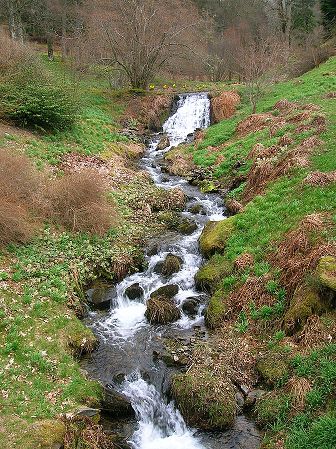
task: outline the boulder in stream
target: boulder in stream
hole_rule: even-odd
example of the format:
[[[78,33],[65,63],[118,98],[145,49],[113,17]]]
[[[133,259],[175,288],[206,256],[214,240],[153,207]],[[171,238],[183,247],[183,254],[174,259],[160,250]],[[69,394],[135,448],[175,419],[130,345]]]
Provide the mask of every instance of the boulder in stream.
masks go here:
[[[166,297],[155,296],[150,298],[147,302],[147,309],[145,315],[148,320],[151,324],[167,324],[179,320],[181,317],[181,313],[180,311],[174,302]]]
[[[184,313],[190,317],[195,317],[197,314],[199,306],[200,300],[199,298],[189,297],[191,298],[187,298],[182,305],[182,309]]]
[[[180,271],[183,261],[180,257],[173,254],[168,254],[165,260],[156,264],[154,268],[154,272],[155,272],[162,275],[166,277],[168,277]]]
[[[144,290],[143,289],[139,284],[140,283],[135,283],[125,289],[125,295],[131,300],[141,299],[142,298],[144,294]]]
[[[161,287],[155,291],[151,293],[150,297],[153,298],[162,297],[166,299],[171,299],[177,294],[179,290],[179,286],[175,284],[170,284]]]
[[[178,226],[178,231],[185,235],[190,235],[195,231],[197,230],[197,225],[194,221],[190,220],[187,218],[183,218]]]
[[[125,417],[135,417],[135,412],[133,408],[129,399],[124,395],[114,390],[107,385],[103,390],[103,398],[101,404],[101,409],[106,413],[112,417],[118,418]]]
[[[86,291],[86,296],[87,302],[92,309],[104,310],[110,307],[111,298],[115,292],[115,288],[114,288],[102,281],[96,281],[89,290]]]
[[[170,142],[169,138],[167,134],[166,134],[164,135],[163,135],[158,144],[156,148],[159,151],[161,151],[169,147],[170,146]]]

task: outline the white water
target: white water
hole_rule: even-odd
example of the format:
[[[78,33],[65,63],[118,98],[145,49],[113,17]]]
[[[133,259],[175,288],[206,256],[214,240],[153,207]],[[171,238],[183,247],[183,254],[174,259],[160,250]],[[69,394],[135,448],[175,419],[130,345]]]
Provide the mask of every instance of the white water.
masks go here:
[[[191,199],[190,204],[201,204],[205,211],[205,215],[195,215],[185,212],[185,216],[194,220],[198,227],[192,235],[179,237],[172,242],[164,244],[157,255],[148,258],[148,266],[147,271],[130,276],[118,285],[115,293],[111,299],[111,310],[108,317],[95,323],[96,332],[110,344],[116,344],[125,357],[132,349],[132,344],[137,345],[137,335],[146,328],[151,328],[144,315],[146,308],[146,301],[152,292],[167,284],[178,284],[179,292],[174,299],[180,307],[188,297],[196,297],[200,295],[195,289],[194,277],[202,262],[198,247],[198,239],[207,220],[223,220],[223,208],[220,198],[213,195],[204,195],[197,189],[190,186],[180,178],[170,177],[162,173],[159,164],[159,159],[166,150],[157,152],[156,147],[160,139],[159,136],[153,140],[141,165],[149,171],[157,185],[167,188],[178,186],[184,190]],[[127,377],[122,387],[122,392],[129,397],[136,412],[139,426],[130,442],[135,449],[204,449],[192,430],[188,429],[181,415],[172,403],[167,403],[154,386],[144,381],[136,370]],[[163,126],[170,139],[172,147],[186,140],[188,135],[197,129],[210,126],[210,102],[207,94],[192,94],[179,97],[176,113],[169,118]],[[155,273],[154,268],[157,262],[164,260],[170,252],[184,259],[182,269],[168,280]],[[145,292],[143,300],[131,301],[125,296],[125,289],[135,283],[139,283]],[[197,316],[194,320],[183,314],[181,320],[173,325],[182,328],[188,328],[203,322],[202,311],[205,306],[201,305]]]

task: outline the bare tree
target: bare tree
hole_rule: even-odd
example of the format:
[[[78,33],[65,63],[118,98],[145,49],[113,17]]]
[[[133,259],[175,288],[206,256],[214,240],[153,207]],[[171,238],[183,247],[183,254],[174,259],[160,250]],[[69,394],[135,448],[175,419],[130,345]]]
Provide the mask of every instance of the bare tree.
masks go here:
[[[100,5],[100,9],[96,3],[92,5],[92,9],[87,12],[92,27],[100,30],[100,38],[104,46],[99,50],[104,61],[109,64],[118,66],[126,75],[129,82],[133,88],[144,88],[153,78],[156,73],[166,66],[171,58],[183,58],[191,50],[195,42],[196,30],[200,18],[193,3],[185,0],[172,0],[163,3],[159,0],[117,0],[113,3]]]
[[[279,79],[286,71],[286,67],[288,59],[287,46],[273,38],[265,38],[258,42],[255,42],[248,46],[240,48],[238,52],[237,64],[241,77],[246,85],[246,89],[252,108],[252,112],[255,113],[258,101],[264,92],[265,88]]]
[[[9,30],[11,35],[12,39],[17,40],[23,42],[24,34],[22,19],[21,14],[21,5],[20,0],[6,0],[7,13]]]

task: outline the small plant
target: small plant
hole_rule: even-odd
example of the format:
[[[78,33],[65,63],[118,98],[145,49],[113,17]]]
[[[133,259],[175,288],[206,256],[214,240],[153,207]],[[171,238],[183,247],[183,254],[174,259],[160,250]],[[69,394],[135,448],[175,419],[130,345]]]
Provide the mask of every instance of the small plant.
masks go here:
[[[243,334],[247,331],[249,324],[247,316],[245,312],[243,311],[241,312],[240,313],[238,319],[236,323],[235,328],[238,332]]]

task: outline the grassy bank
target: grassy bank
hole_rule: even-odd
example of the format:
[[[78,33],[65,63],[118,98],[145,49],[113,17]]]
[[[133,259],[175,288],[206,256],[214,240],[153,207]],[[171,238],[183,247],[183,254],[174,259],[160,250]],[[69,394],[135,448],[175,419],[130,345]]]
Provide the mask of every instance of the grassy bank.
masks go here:
[[[336,357],[334,341],[336,334],[335,293],[335,262],[336,162],[335,58],[297,79],[272,86],[259,102],[257,114],[250,117],[250,106],[244,101],[244,90],[240,88],[243,100],[235,116],[210,127],[196,143],[178,150],[179,157],[185,160],[188,170],[202,169],[210,187],[228,189],[227,206],[238,213],[221,224],[207,227],[201,239],[204,255],[211,258],[197,276],[200,285],[212,294],[206,317],[209,326],[215,329],[214,345],[224,329],[231,329],[250,349],[259,378],[259,384],[266,392],[254,409],[256,419],[267,431],[263,447],[294,449],[309,448],[330,449],[335,447],[335,417]],[[327,284],[323,266],[329,263]]]
[[[14,242],[1,249],[0,272],[0,446],[5,449],[49,448],[62,443],[68,427],[59,419],[67,413],[74,413],[82,407],[99,407],[102,393],[101,386],[87,378],[79,365],[79,357],[95,348],[96,339],[80,320],[83,312],[83,291],[87,285],[101,278],[113,284],[129,273],[137,270],[143,263],[142,248],[147,237],[163,231],[164,225],[160,217],[161,212],[168,209],[178,209],[172,197],[154,186],[148,176],[136,170],[135,162],[144,150],[138,140],[122,135],[121,118],[133,98],[132,94],[119,95],[110,91],[101,78],[86,75],[76,79],[69,69],[59,61],[50,63],[42,60],[43,67],[57,82],[71,86],[78,101],[78,108],[72,124],[63,129],[17,128],[14,120],[3,120],[0,124],[0,147],[4,152],[28,156],[38,168],[45,183],[87,169],[103,172],[101,181],[108,184],[107,200],[113,210],[112,225],[108,231],[98,236],[85,231],[75,232],[54,220],[33,216],[39,219],[39,226],[33,237],[24,243]]]

